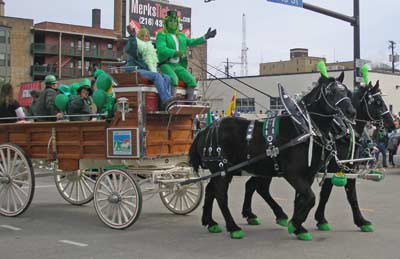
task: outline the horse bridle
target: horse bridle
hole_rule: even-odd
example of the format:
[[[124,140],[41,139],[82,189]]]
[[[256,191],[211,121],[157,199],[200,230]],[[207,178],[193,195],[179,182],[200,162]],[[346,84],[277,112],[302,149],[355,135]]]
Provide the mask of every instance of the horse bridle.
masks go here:
[[[385,103],[385,105],[386,111],[382,112],[379,116],[381,118],[377,119],[373,118],[369,111],[368,104],[372,104],[375,100],[375,96],[381,95],[381,93],[379,92],[372,95],[370,95],[367,91],[362,98],[361,101],[361,103],[364,102],[367,114],[367,115],[372,122],[382,121],[383,120],[383,116],[391,112],[389,110],[386,105]],[[369,95],[370,100],[367,101],[366,98],[367,95]]]
[[[330,108],[334,111],[337,112],[342,113],[342,111],[338,106],[340,103],[346,100],[350,100],[351,102],[351,99],[347,96],[344,97],[339,100],[333,105],[329,102],[324,91],[323,92],[324,87],[321,87],[320,97],[316,100],[318,101],[321,97],[322,96],[325,102],[328,106]],[[336,81],[328,84],[325,88],[326,89],[328,89],[331,85],[335,83]]]

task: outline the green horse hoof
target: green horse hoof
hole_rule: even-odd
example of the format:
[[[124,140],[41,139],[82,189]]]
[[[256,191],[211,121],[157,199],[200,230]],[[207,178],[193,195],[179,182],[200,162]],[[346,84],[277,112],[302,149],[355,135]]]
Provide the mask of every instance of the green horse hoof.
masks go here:
[[[288,227],[289,223],[288,224],[288,219],[284,218],[282,219],[277,219],[276,222],[277,224],[284,227]]]
[[[322,231],[330,231],[331,229],[331,227],[329,223],[324,223],[320,224],[317,224],[318,229]]]
[[[296,230],[295,226],[290,222],[288,225],[288,232],[289,234],[293,234]]]
[[[310,241],[312,240],[312,236],[311,233],[307,232],[303,233],[301,233],[297,235],[297,238],[300,240],[306,241]]]
[[[249,225],[260,225],[261,223],[259,218],[257,217],[255,218],[248,218],[247,221]]]
[[[211,233],[220,233],[222,232],[222,228],[217,224],[209,227],[208,226],[208,231]]]
[[[244,236],[244,232],[241,230],[236,230],[238,231],[234,231],[230,233],[231,238],[234,239],[242,239]]]
[[[361,226],[361,231],[364,232],[374,232],[375,230],[374,226],[371,224],[368,224]]]

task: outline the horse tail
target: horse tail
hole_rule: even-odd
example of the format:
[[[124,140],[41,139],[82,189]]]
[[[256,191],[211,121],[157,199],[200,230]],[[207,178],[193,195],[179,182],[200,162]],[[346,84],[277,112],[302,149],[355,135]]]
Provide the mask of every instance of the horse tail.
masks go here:
[[[189,163],[193,168],[195,172],[198,172],[199,168],[201,164],[201,157],[198,151],[199,149],[198,145],[199,145],[200,136],[202,133],[202,131],[200,131],[196,136],[194,139],[189,151]]]

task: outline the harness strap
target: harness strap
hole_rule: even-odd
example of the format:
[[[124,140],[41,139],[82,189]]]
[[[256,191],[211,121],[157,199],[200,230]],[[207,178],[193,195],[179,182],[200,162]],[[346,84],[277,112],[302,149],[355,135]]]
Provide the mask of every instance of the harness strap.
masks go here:
[[[212,174],[201,177],[195,179],[191,179],[184,181],[180,183],[182,185],[186,185],[213,178],[219,176],[224,173],[224,174],[227,173],[238,170],[244,167],[257,162],[266,158],[267,154],[266,153],[262,153],[255,157],[230,167],[225,170],[216,172]],[[306,141],[310,135],[311,134],[305,134],[281,146],[279,149],[280,152],[286,150],[286,149],[291,147],[302,143]]]

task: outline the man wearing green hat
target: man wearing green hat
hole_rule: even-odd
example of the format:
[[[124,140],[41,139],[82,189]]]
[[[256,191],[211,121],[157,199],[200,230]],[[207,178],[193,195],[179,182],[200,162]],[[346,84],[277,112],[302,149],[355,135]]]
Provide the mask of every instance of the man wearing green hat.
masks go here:
[[[40,118],[36,121],[54,121],[62,118],[62,113],[58,109],[55,104],[55,98],[59,92],[57,91],[58,83],[56,77],[53,75],[47,75],[44,80],[45,85],[45,89],[41,93],[38,99],[37,98],[37,103],[35,109],[34,114],[38,116],[55,116],[55,118]]]
[[[85,78],[80,81],[80,86],[77,91],[79,95],[73,96],[72,96],[69,102],[67,110],[68,115],[73,115],[92,114],[90,106],[89,97],[90,96],[92,95],[91,82],[89,79]],[[90,120],[90,116],[81,116],[77,117],[70,117],[70,121],[85,121]]]
[[[171,80],[171,92],[175,95],[179,79],[185,83],[187,87],[187,100],[194,101],[194,88],[198,85],[192,74],[187,69],[187,59],[186,54],[188,46],[194,46],[203,44],[210,38],[214,38],[216,35],[216,29],[212,30],[209,28],[205,35],[199,38],[190,39],[183,33],[179,31],[179,26],[180,20],[176,11],[168,11],[164,21],[164,30],[160,32],[156,35],[156,44],[160,67],[161,72],[169,76]]]

